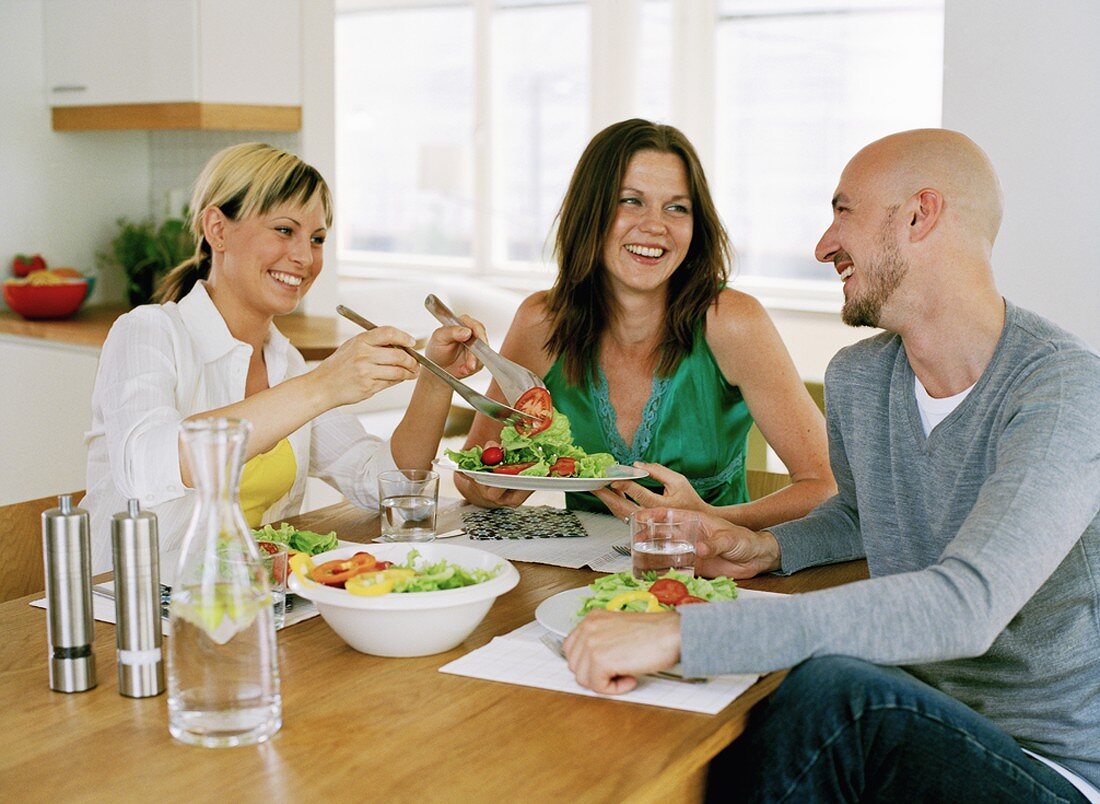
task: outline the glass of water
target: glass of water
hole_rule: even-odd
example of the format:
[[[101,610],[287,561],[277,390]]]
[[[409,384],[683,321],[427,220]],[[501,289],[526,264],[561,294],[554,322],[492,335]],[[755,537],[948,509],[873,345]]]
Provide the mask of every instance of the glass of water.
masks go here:
[[[673,509],[640,509],[630,517],[631,537],[632,571],[635,578],[644,578],[649,572],[660,576],[673,569],[694,576],[695,556],[695,546],[701,529],[699,515],[695,512]]]
[[[398,542],[416,542],[431,541],[435,538],[439,479],[438,474],[430,470],[412,469],[399,469],[381,473],[378,480],[381,520],[381,537],[383,541]]]

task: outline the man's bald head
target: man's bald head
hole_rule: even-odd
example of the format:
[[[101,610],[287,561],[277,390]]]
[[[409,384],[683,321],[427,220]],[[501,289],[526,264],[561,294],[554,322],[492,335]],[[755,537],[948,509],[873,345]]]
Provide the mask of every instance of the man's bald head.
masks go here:
[[[845,170],[845,174],[854,173],[873,184],[889,204],[899,204],[924,189],[935,189],[943,196],[945,220],[960,227],[961,233],[981,237],[991,247],[999,229],[1003,212],[1003,197],[999,181],[989,157],[972,140],[960,133],[942,129],[919,129],[891,135],[870,144],[855,155]]]

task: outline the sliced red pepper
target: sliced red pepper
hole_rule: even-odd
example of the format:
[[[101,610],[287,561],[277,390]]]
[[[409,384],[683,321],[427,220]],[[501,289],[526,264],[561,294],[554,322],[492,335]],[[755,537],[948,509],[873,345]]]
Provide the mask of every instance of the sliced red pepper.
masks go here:
[[[330,586],[342,587],[348,579],[362,572],[373,570],[377,562],[373,555],[367,552],[360,552],[347,559],[342,559],[327,561],[315,567],[310,573],[310,578],[315,581]]]

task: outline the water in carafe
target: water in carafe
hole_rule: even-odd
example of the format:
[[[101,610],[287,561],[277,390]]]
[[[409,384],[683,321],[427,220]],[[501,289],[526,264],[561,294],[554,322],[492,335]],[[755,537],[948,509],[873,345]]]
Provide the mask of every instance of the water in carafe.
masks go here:
[[[261,743],[281,727],[281,702],[271,590],[238,498],[244,448],[251,428],[248,422],[225,419],[206,419],[183,423],[182,434],[197,491],[195,511],[187,531],[171,595],[168,652],[169,729],[172,736],[186,743],[217,747]]]

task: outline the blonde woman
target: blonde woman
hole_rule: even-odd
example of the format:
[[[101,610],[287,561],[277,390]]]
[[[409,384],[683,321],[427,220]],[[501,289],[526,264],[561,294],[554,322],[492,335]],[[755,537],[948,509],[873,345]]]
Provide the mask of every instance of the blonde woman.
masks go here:
[[[190,223],[198,245],[194,256],[167,274],[158,292],[158,304],[141,306],[117,319],[105,342],[93,393],[85,505],[92,517],[94,572],[110,568],[110,518],[134,498],[158,515],[162,553],[178,549],[192,508],[192,477],[178,437],[181,421],[222,416],[249,420],[253,426],[246,448],[241,493],[247,519],[254,526],[299,512],[308,475],[323,478],[359,506],[376,506],[376,474],[392,468],[426,468],[436,453],[450,403],[451,390],[434,379],[419,378],[408,411],[388,443],[365,432],[355,417],[340,409],[417,375],[417,364],[398,346],[413,346],[412,336],[387,326],[355,336],[310,372],[301,355],[274,326],[273,317],[293,312],[323,268],[323,244],[333,216],[329,189],[318,171],[291,154],[260,143],[228,147],[213,157],[199,176],[192,199]],[[443,327],[433,332],[426,353],[456,376],[466,377],[480,367],[461,345],[475,333],[484,338],[482,325],[467,318],[468,327]]]

